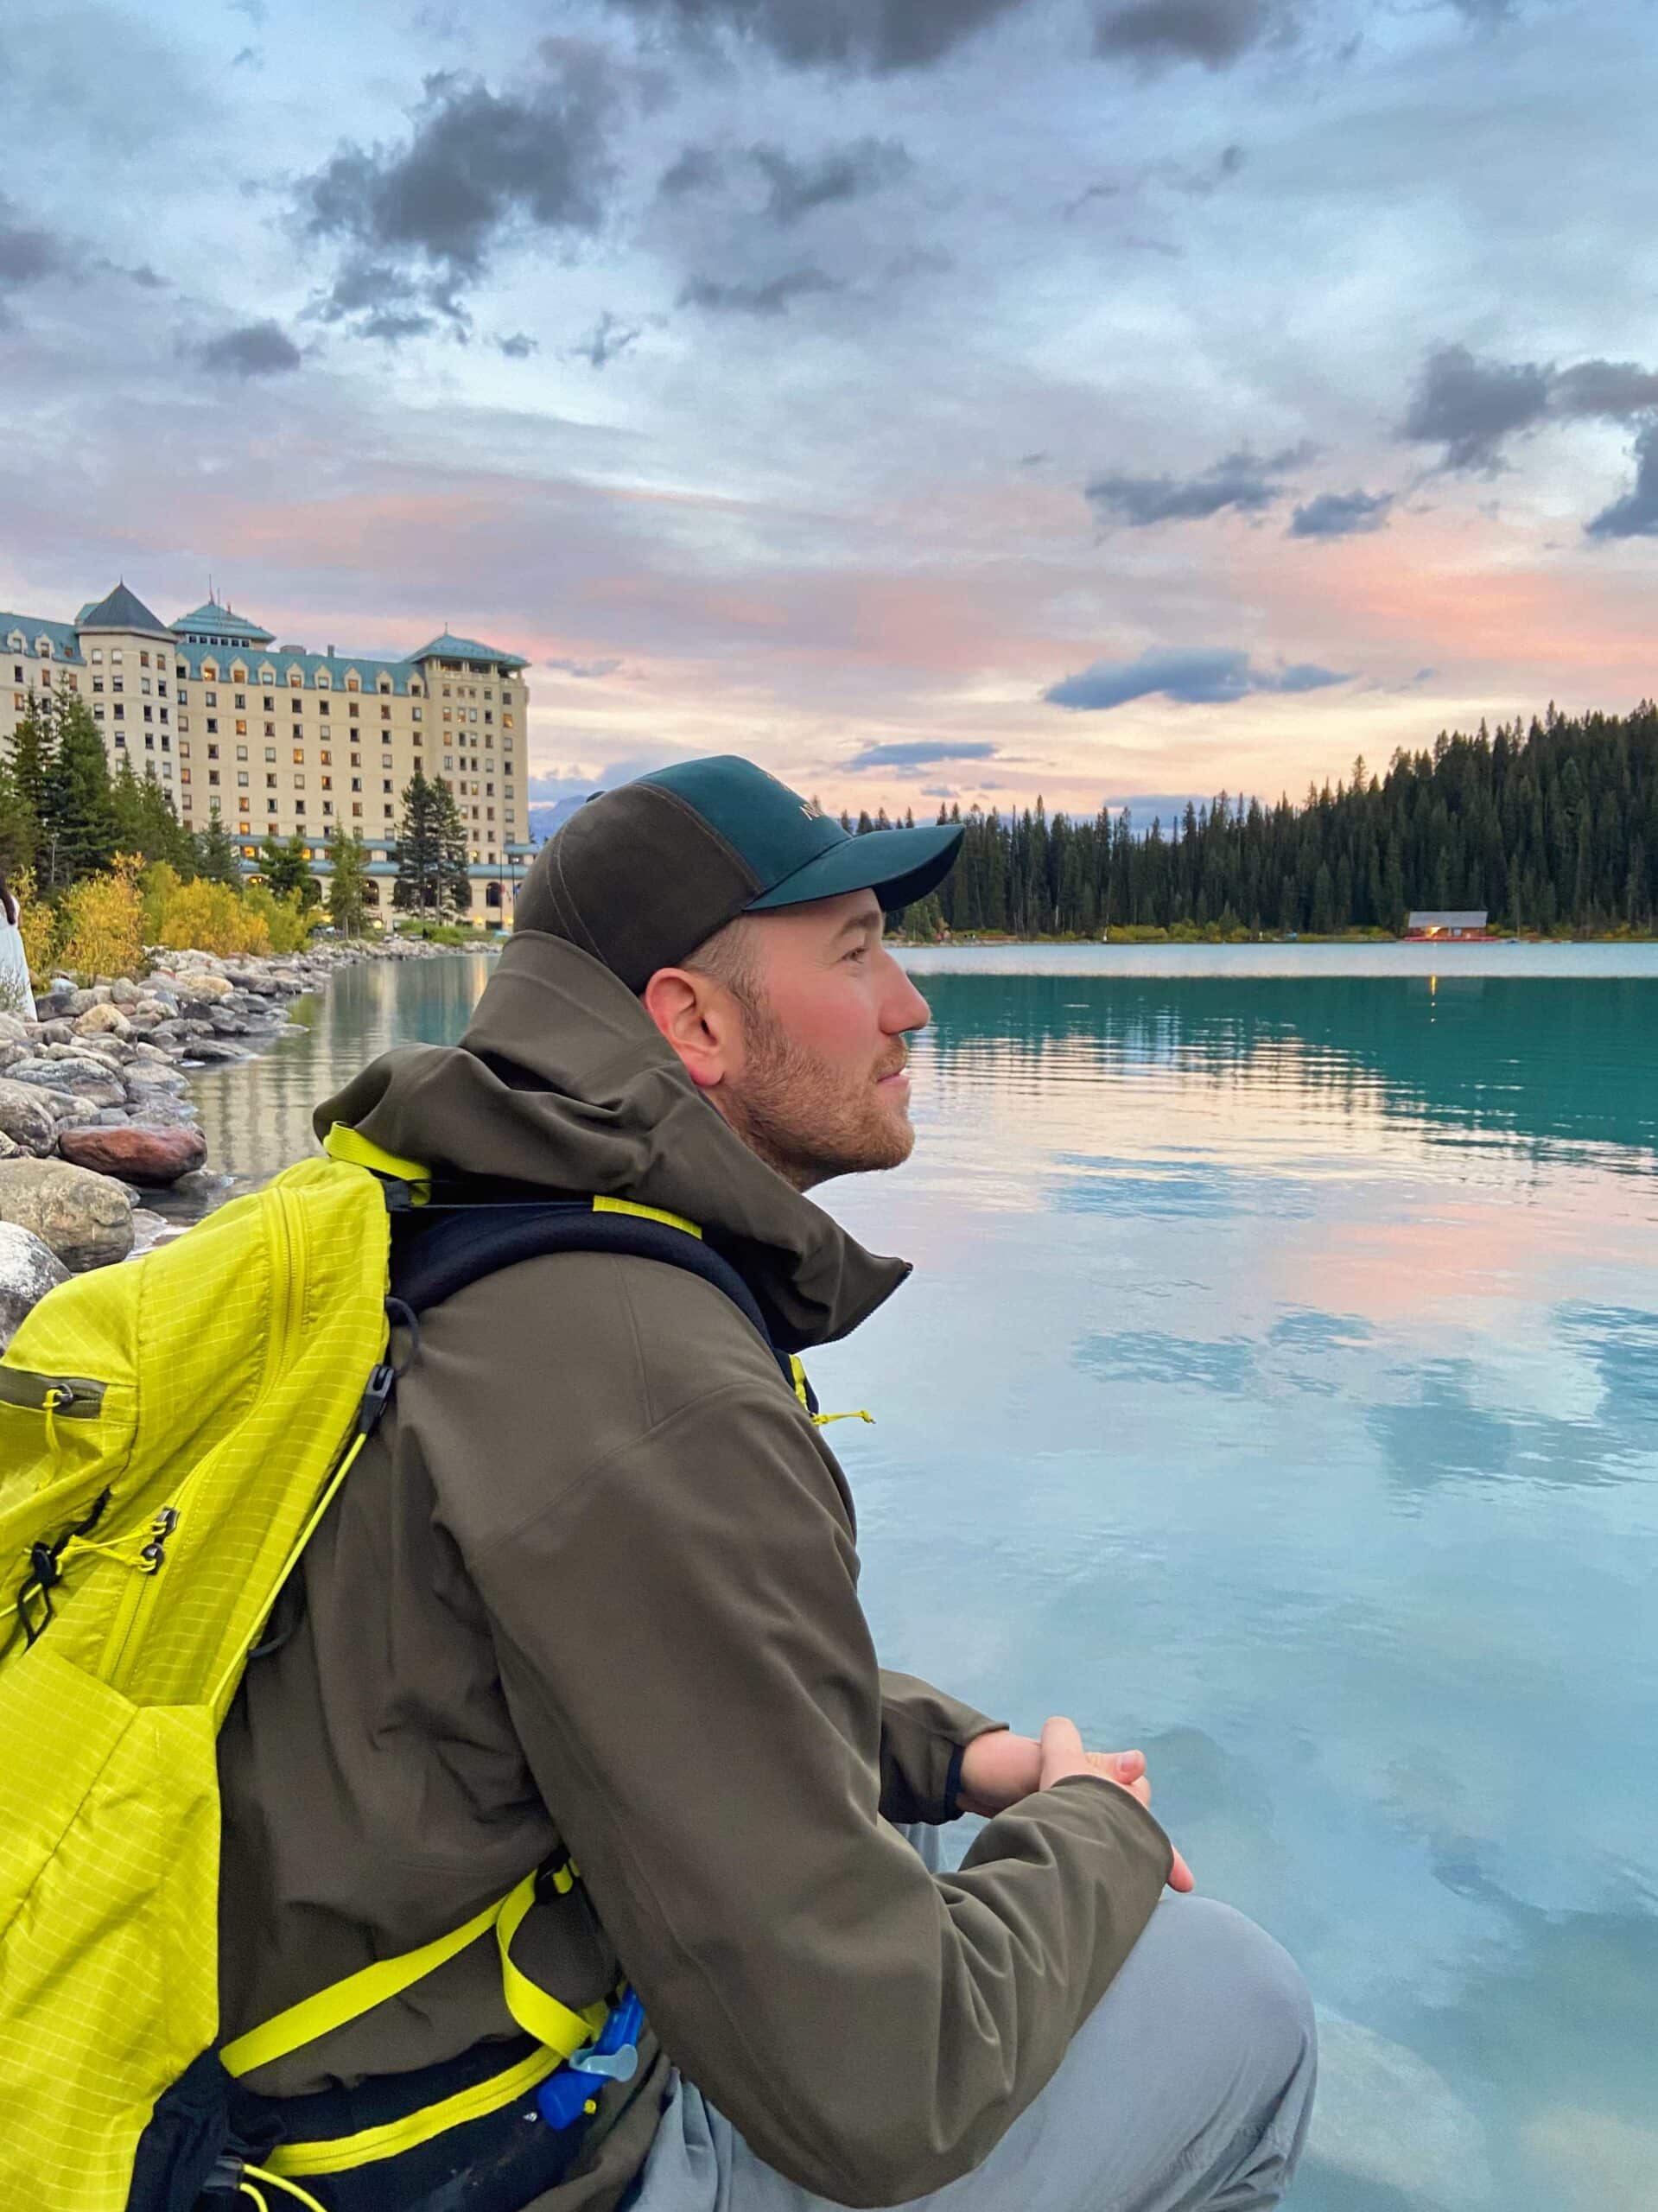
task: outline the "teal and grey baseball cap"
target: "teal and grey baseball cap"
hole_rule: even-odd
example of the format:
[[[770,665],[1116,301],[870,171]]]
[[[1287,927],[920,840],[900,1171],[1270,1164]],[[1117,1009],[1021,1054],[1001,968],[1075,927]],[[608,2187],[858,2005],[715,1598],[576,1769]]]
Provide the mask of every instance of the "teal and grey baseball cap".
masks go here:
[[[943,880],[956,857],[964,831],[957,825],[931,825],[853,836],[816,806],[746,759],[727,754],[677,764],[594,798],[568,820],[537,855],[517,901],[513,927],[563,938],[594,957],[637,993],[657,969],[679,962],[717,930],[742,913],[770,912],[856,890],[873,890],[888,912],[918,900]]]

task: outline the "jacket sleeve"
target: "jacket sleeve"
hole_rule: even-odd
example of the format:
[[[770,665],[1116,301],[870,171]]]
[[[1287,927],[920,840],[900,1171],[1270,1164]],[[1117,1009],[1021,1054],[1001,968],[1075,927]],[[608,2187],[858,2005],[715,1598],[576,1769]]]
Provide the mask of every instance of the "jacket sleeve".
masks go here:
[[[1151,1916],[1171,1864],[1164,1834],[1131,1795],[1091,1776],[1070,1779],[989,1821],[959,1874],[935,1878],[880,1814],[882,1685],[857,1597],[853,1535],[832,1458],[763,1371],[695,1397],[620,1440],[467,1563],[491,1616],[503,1689],[536,1783],[579,1862],[593,1902],[670,2056],[785,2177],[844,2205],[885,2207],[938,2188],[977,2165],[1045,2082]]]
[[[942,1824],[956,1817],[962,1755],[968,1744],[979,1736],[1007,1726],[916,1677],[890,1669],[880,1669],[880,1809],[883,1817],[899,1826],[915,1823]]]

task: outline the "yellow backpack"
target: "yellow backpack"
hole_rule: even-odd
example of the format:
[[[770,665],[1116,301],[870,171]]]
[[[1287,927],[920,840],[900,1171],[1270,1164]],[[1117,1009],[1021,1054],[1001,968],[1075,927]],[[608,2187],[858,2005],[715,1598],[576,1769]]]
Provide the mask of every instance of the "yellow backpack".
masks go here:
[[[138,2141],[161,2093],[216,2040],[219,1808],[214,1739],[276,1594],[358,1447],[359,1408],[387,1344],[388,1215],[381,1185],[365,1170],[317,1160],[295,1167],[139,1262],[81,1277],[52,1292],[22,1323],[0,1364],[0,2203],[41,2212],[122,2212]]]
[[[387,1313],[396,1215],[435,1198],[429,1173],[336,1126],[325,1159],[302,1162],[144,1258],[62,1284],[27,1315],[0,1363],[0,2205],[43,2212],[124,2212],[130,2203],[190,2206],[214,2157],[193,2139],[180,2155],[145,2131],[168,2091],[246,2073],[363,2013],[493,1932],[507,2008],[539,2054],[434,2112],[432,2133],[535,2092],[556,2127],[592,2113],[598,2082],[624,2078],[637,1999],[569,2010],[514,1966],[510,1947],[542,1884],[562,1895],[578,1877],[569,1862],[529,1872],[505,1898],[410,1954],[373,1963],[219,2050],[217,1915],[219,1808],[214,1741],[276,1599],[391,1394]],[[522,1193],[430,1210],[451,1217],[398,1249],[397,1300],[416,1313],[497,1268],[549,1250],[616,1250],[658,1259],[715,1282],[766,1333],[748,1287],[687,1220],[619,1198],[524,1203]],[[320,2177],[380,2150],[379,2146],[278,2144],[264,2164],[232,2163],[228,2188],[262,2205],[266,2189],[314,2206],[294,2176]],[[776,1352],[785,1380],[817,1413],[797,1361]]]

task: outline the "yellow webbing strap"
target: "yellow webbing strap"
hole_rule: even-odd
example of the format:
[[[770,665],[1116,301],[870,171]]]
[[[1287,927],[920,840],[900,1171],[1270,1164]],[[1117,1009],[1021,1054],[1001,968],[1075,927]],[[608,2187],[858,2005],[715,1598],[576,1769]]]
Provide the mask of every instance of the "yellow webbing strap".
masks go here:
[[[338,1122],[331,1125],[322,1147],[330,1159],[365,1167],[375,1173],[414,1185],[413,1204],[423,1204],[423,1191],[429,1188],[432,1170],[428,1166],[400,1157],[373,1142],[352,1126]]]
[[[228,2073],[238,2077],[292,2053],[407,1990],[492,1929],[498,1933],[506,2003],[518,2025],[566,2058],[601,2029],[609,2008],[602,2003],[577,2013],[540,1989],[514,1966],[507,1955],[511,1939],[534,1900],[539,1869],[525,1876],[506,1897],[486,1907],[461,1927],[413,1951],[376,1962],[295,2004],[222,2048],[219,2056]]]
[[[702,1228],[688,1218],[673,1212],[632,1201],[608,1197],[594,1197],[592,1201],[592,1211],[629,1215],[657,1222],[681,1230],[700,1240],[704,1236]]]
[[[372,2126],[343,2137],[315,2141],[283,2142],[266,2153],[270,2176],[314,2176],[345,2171],[403,2153],[454,2127],[500,2110],[546,2079],[563,2062],[556,2050],[537,2050],[507,2070],[397,2120]]]
[[[866,1409],[858,1409],[835,1414],[812,1413],[804,1369],[798,1355],[790,1355],[790,1364],[795,1395],[808,1412],[814,1426],[823,1426],[847,1419],[858,1419],[874,1426],[874,1416]]]

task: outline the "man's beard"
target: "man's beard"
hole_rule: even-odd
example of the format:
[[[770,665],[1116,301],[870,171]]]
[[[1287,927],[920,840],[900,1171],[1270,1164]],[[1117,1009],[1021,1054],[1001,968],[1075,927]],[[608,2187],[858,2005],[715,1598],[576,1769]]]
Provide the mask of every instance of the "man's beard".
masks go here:
[[[789,1037],[763,1009],[745,1005],[743,1013],[746,1058],[740,1090],[721,1101],[727,1120],[755,1153],[800,1192],[837,1176],[897,1167],[908,1159],[915,1136],[905,1115],[881,1097],[875,1077],[897,1072],[906,1062],[901,1046],[890,1065],[856,1078]]]

